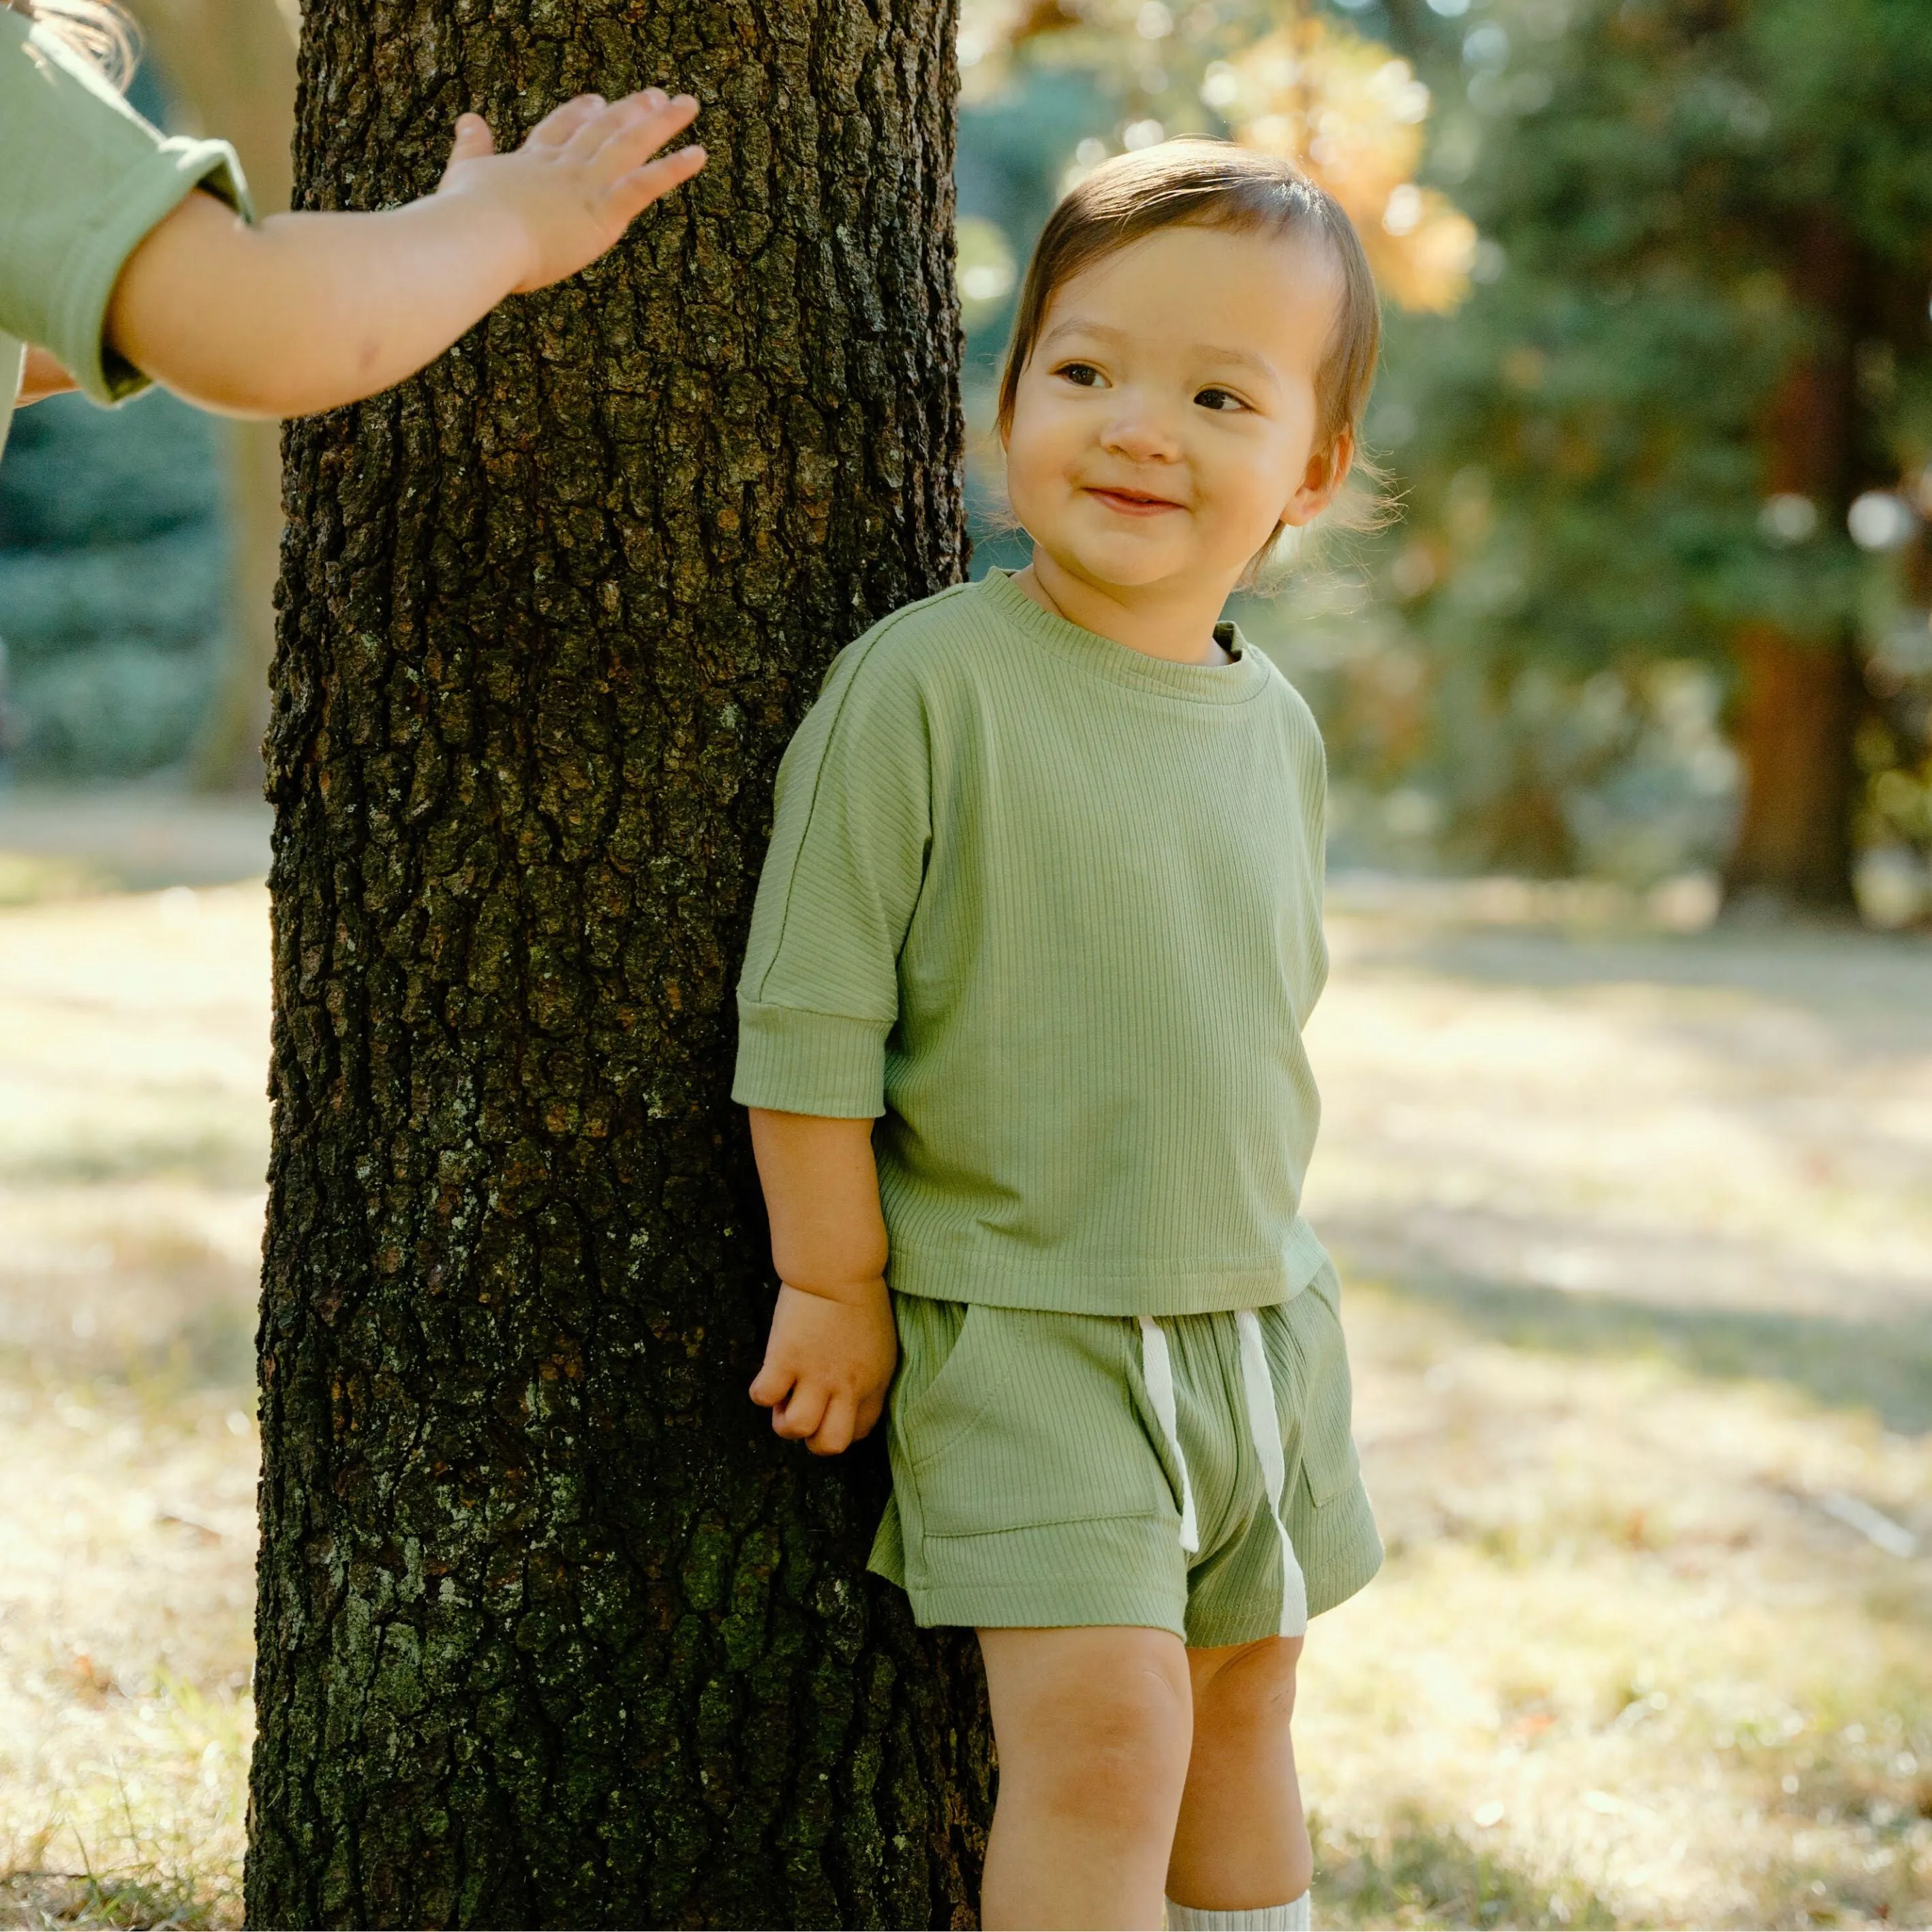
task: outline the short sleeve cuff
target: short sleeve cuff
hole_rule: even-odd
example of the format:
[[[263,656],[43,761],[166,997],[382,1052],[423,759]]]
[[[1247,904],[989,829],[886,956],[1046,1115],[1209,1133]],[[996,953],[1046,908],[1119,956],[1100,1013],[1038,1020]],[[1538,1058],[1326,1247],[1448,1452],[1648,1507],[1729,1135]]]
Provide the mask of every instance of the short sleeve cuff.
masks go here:
[[[253,214],[242,172],[232,148],[225,141],[170,137],[127,178],[118,195],[79,242],[65,268],[55,310],[59,338],[47,345],[70,371],[81,389],[96,402],[110,404],[147,387],[151,379],[114,352],[104,340],[107,308],[125,261],[149,232],[197,188],[206,188],[248,220]]]
[[[747,1107],[837,1118],[878,1118],[884,1114],[884,1040],[892,1024],[740,1000],[740,1030],[732,1100]]]

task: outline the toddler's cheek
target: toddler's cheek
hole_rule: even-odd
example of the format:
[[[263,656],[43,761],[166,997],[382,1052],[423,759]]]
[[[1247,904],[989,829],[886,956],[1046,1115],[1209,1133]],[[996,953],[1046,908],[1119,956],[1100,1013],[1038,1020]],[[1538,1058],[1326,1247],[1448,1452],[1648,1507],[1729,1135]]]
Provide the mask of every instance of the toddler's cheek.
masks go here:
[[[1036,466],[1016,466],[1010,461],[1007,471],[1006,490],[1008,507],[1015,520],[1036,540],[1042,539],[1052,520],[1048,484]]]
[[[1272,472],[1242,477],[1237,488],[1210,494],[1202,505],[1206,538],[1218,562],[1243,566],[1272,539],[1292,494]]]

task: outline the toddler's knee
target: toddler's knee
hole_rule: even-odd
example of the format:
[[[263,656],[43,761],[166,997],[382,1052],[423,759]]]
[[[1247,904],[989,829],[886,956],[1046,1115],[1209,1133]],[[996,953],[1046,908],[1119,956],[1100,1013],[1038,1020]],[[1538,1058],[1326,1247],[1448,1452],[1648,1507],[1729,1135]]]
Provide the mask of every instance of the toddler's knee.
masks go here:
[[[1170,1830],[1186,1771],[1192,1741],[1192,1710],[1188,1686],[1179,1672],[1138,1664],[1108,1684],[1083,1685],[1046,1701],[1032,1714],[1027,1748],[1034,1800],[1072,1827],[1136,1841],[1146,1832]],[[1012,1756],[1002,1742],[1003,1777]]]
[[[1302,1638],[1266,1638],[1232,1650],[1204,1680],[1198,1676],[1195,1687],[1198,1721],[1219,1729],[1246,1725],[1265,1727],[1288,1724],[1294,1708],[1298,1662],[1304,1644]]]

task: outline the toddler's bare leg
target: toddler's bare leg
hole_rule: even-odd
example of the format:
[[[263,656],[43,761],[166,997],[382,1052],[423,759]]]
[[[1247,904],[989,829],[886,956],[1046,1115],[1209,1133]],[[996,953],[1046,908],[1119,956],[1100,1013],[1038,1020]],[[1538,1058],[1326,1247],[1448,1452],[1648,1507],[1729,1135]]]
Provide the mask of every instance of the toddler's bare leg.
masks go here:
[[[1148,1628],[980,1630],[1000,1768],[998,1797],[982,1882],[982,1923],[985,1928],[1160,1928],[1163,1883],[1189,1758],[1190,1729],[1188,1654],[1173,1634]]]
[[[1298,1899],[1311,1882],[1312,1856],[1296,1774],[1290,1727],[1302,1639],[1271,1638],[1245,1645],[1187,1651],[1194,1705],[1192,1748],[1166,1882],[1167,1894],[1180,1904],[1215,1911],[1250,1910]]]

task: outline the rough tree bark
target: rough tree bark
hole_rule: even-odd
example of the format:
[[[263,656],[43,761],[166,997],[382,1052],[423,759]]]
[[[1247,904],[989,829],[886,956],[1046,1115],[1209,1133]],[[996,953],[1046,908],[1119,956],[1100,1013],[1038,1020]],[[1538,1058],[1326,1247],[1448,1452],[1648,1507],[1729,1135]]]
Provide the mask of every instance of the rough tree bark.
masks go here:
[[[950,0],[715,0],[676,8],[640,0],[491,8],[468,0],[308,0],[298,116],[297,205],[372,208],[430,187],[458,112],[482,110],[506,142],[573,92],[674,83],[700,94],[710,170],[577,283],[507,305],[420,380],[287,434],[286,542],[268,770],[275,804],[274,1144],[260,1349],[265,1468],[248,1911],[258,1925],[970,1924],[992,1774],[982,1684],[970,1639],[927,1640],[861,1566],[884,1490],[876,1444],[828,1467],[776,1444],[746,1398],[772,1289],[745,1132],[728,1099],[734,981],[779,754],[833,651],[881,613],[956,578],[964,558],[951,246],[953,70]]]

